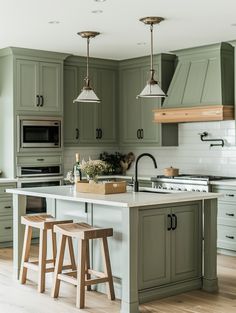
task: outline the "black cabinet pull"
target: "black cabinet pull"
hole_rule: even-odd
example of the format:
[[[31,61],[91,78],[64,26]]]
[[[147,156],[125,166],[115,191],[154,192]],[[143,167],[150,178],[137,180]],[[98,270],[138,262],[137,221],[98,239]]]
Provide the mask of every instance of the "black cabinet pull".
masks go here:
[[[170,214],[167,215],[168,221],[167,220],[168,225],[167,229],[169,232],[172,228],[172,218]]]
[[[140,129],[140,139],[143,139],[144,137],[144,130],[142,129]]]
[[[96,128],[96,139],[99,139],[99,130],[100,129]]]
[[[40,101],[41,99],[39,107],[40,106],[41,108],[44,104],[44,98],[41,94],[40,97]]]
[[[225,237],[229,239],[234,239],[234,236],[232,236],[226,235]]]
[[[177,227],[177,216],[174,214],[172,214],[172,218],[174,221],[175,222],[172,221],[172,230],[175,230]]]
[[[103,133],[101,128],[99,128],[99,139],[103,139],[102,138]]]
[[[11,229],[13,228],[9,226],[3,228],[7,230]]]
[[[139,128],[136,133],[137,138],[140,139],[139,136]]]
[[[76,139],[79,139],[79,130],[80,129],[76,128]]]
[[[230,217],[236,216],[232,213],[226,213],[227,216],[232,216]]]
[[[40,104],[40,99],[39,95],[36,95],[36,106],[38,107]]]
[[[227,197],[234,197],[236,195],[232,194],[226,194]]]
[[[37,161],[44,161],[44,158],[38,158]]]
[[[11,206],[6,206],[3,208],[7,209],[11,209]]]

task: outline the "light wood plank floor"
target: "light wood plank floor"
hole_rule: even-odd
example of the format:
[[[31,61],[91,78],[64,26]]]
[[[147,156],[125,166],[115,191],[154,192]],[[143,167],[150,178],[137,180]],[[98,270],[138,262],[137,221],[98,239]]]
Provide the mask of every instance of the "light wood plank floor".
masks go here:
[[[73,313],[77,312],[90,313],[118,313],[120,309],[120,301],[109,301],[104,294],[93,292],[86,292],[86,309],[80,310],[75,307],[75,287],[63,283],[60,294],[60,298],[55,300],[50,297],[51,273],[47,277],[47,286],[46,291],[43,295],[36,292],[36,275],[29,271],[29,280],[26,285],[21,285],[12,278],[12,249],[7,248],[5,249],[0,249],[0,313],[7,313]],[[219,293],[214,294],[210,294],[199,290],[185,293],[175,296],[141,305],[140,310],[141,313],[236,313],[236,257],[232,257],[219,255],[218,257]]]

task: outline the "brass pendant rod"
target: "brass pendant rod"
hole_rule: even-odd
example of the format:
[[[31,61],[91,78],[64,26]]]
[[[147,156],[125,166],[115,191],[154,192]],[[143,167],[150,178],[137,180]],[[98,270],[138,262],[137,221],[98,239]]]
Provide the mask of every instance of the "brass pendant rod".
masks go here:
[[[151,39],[151,71],[153,71],[153,24],[150,25]]]
[[[87,37],[87,79],[89,79],[89,49],[90,37]]]

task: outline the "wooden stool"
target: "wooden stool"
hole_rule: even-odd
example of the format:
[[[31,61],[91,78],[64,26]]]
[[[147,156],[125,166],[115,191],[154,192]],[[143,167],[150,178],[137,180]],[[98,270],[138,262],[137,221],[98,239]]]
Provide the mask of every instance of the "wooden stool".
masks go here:
[[[74,285],[77,286],[76,306],[81,309],[84,308],[85,302],[85,288],[87,285],[87,290],[91,290],[91,285],[101,283],[108,282],[108,298],[114,301],[115,296],[110,262],[107,238],[108,237],[113,235],[113,229],[111,228],[104,229],[100,228],[95,228],[85,223],[71,223],[73,224],[55,225],[54,228],[54,232],[61,234],[61,240],[58,254],[57,254],[52,292],[52,297],[57,298],[59,293],[60,282],[61,280]],[[62,274],[62,270],[65,247],[65,242],[67,237],[72,238],[76,238],[79,240],[78,253],[78,266],[77,271],[71,271]],[[90,269],[89,246],[89,239],[102,239],[102,250],[104,266],[104,272],[100,272]],[[91,278],[91,275],[95,276],[97,278]]]
[[[57,220],[50,215],[46,214],[41,214],[39,215],[27,215],[21,217],[21,223],[25,225],[25,231],[23,247],[22,256],[20,275],[19,279],[21,284],[25,284],[27,277],[27,270],[29,269],[34,270],[39,272],[38,281],[38,290],[41,294],[45,289],[45,274],[48,272],[53,272],[54,270],[56,258],[56,235],[53,231],[53,226],[58,224],[67,223],[73,223],[73,220],[65,220],[63,221]],[[32,228],[36,228],[40,230],[39,243],[39,257],[38,261],[29,262],[31,241],[32,237]],[[64,266],[64,268],[68,269],[76,269],[76,265],[73,250],[72,239],[68,237],[68,242],[70,254],[71,261],[71,265]],[[47,230],[51,230],[52,239],[53,259],[47,259]],[[53,263],[53,267],[47,268],[45,265],[49,263]]]

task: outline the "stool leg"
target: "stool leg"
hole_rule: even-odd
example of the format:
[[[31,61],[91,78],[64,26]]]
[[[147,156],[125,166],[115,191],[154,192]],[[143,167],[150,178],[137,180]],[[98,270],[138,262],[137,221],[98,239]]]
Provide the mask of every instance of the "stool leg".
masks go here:
[[[85,302],[85,273],[86,253],[86,244],[85,240],[79,240],[78,254],[78,258],[77,281],[77,291],[76,306],[81,309],[84,308]]]
[[[102,238],[102,250],[104,266],[104,271],[108,278],[108,298],[112,300],[116,299],[115,298],[115,294],[114,290],[112,274],[110,260],[108,247],[107,238],[105,237],[106,238]]]
[[[76,270],[76,265],[74,253],[72,238],[71,237],[67,237],[68,239],[69,255],[70,253],[71,266],[72,270]]]
[[[54,231],[52,230],[54,229],[51,230],[52,242],[53,258],[53,264],[55,268],[56,256],[57,250],[56,239],[56,235]]]
[[[25,227],[24,241],[22,254],[22,258],[20,274],[19,279],[21,284],[25,284],[27,275],[27,269],[28,268],[24,267],[24,262],[28,262],[30,253],[30,249],[32,233],[32,227],[27,225]]]
[[[41,293],[45,291],[45,283],[46,267],[46,263],[47,245],[47,230],[40,229],[40,234],[39,253],[39,268],[38,287],[38,291]]]
[[[60,239],[59,250],[56,259],[56,263],[54,273],[54,277],[52,289],[51,296],[55,298],[57,298],[59,293],[60,281],[58,278],[58,273],[59,275],[62,271],[63,262],[64,258],[65,248],[66,240],[66,236],[64,235],[62,235]]]
[[[91,276],[88,272],[88,271],[90,268],[90,260],[89,245],[89,240],[85,240],[86,244],[86,261],[85,265],[86,277],[88,281],[91,277]],[[91,285],[88,285],[87,287],[87,291],[91,291]]]

